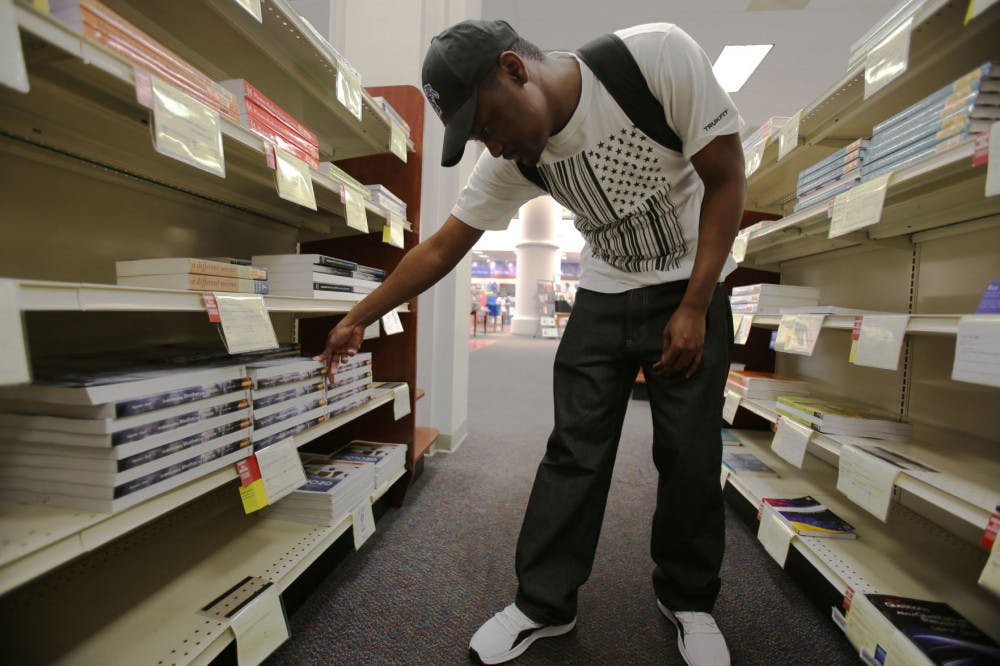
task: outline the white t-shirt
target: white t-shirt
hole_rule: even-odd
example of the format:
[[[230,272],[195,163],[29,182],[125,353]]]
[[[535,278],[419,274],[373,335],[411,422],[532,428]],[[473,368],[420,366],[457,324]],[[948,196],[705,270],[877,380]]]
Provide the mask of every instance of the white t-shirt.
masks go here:
[[[632,53],[653,94],[663,105],[666,121],[682,141],[683,154],[664,147],[636,128],[589,68],[580,61],[582,84],[579,104],[565,127],[549,139],[536,166],[554,198],[577,216],[575,224],[586,241],[581,254],[581,288],[610,293],[689,278],[693,267],[704,186],[689,159],[717,136],[738,133],[743,123],[731,99],[714,77],[710,60],[692,38],[674,24],[658,23],[638,26],[616,32]],[[513,161],[496,158],[484,150],[451,213],[477,230],[505,229],[521,204],[546,192],[524,178]],[[723,270],[723,277],[737,267],[731,256]],[[552,56],[573,57],[572,53]]]

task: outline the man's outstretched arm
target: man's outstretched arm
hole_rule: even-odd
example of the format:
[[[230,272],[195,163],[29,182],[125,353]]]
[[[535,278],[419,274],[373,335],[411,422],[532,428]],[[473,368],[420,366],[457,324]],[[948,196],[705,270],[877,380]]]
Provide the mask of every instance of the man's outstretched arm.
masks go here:
[[[380,286],[353,307],[329,333],[324,351],[319,358],[327,365],[327,372],[331,377],[341,359],[357,352],[361,345],[364,329],[390,310],[420,294],[450,272],[484,233],[450,215],[440,230],[408,252],[395,270],[391,272]]]

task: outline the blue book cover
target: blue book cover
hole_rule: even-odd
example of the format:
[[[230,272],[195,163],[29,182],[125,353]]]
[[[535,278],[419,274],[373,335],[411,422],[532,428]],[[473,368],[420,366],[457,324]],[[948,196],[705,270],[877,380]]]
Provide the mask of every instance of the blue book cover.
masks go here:
[[[978,314],[1000,314],[1000,280],[991,280],[988,284],[976,312]]]

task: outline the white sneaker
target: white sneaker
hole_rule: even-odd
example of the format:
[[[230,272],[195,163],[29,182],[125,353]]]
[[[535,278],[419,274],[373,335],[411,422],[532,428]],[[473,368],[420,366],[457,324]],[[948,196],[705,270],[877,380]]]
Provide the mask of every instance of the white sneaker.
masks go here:
[[[675,625],[678,631],[678,648],[688,666],[730,666],[730,655],[725,640],[714,619],[709,613],[699,612],[673,612],[657,600],[657,605],[662,614]]]
[[[483,664],[498,664],[514,659],[526,651],[534,641],[541,638],[557,636],[567,633],[574,628],[576,619],[565,625],[544,625],[533,621],[522,613],[515,604],[511,604],[488,621],[473,635],[470,644],[470,656]]]

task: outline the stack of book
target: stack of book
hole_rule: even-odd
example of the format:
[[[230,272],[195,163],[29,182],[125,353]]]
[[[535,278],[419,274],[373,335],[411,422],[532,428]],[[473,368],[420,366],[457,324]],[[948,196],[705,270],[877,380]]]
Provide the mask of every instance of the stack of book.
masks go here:
[[[247,365],[247,373],[252,382],[253,418],[254,423],[253,440],[255,450],[259,450],[327,420],[327,398],[324,379],[325,367],[322,362],[310,358],[294,357],[255,362]]]
[[[734,287],[730,299],[732,311],[738,314],[779,314],[782,306],[809,306],[819,304],[819,292],[817,288],[798,286],[771,284],[754,284]]]
[[[825,202],[839,194],[850,189],[860,182],[863,171],[862,167],[869,148],[869,139],[859,139],[799,173],[796,189],[797,202],[793,210],[798,211]]]
[[[762,498],[762,502],[776,515],[799,535],[806,536],[836,538],[856,538],[853,526],[848,523],[820,502],[809,496],[793,498]]]
[[[260,91],[245,79],[228,79],[219,83],[233,94],[238,107],[242,126],[274,144],[306,163],[314,169],[319,169],[319,157],[318,140],[315,134]]]
[[[48,4],[50,15],[139,68],[150,73],[235,122],[239,123],[239,111],[232,93],[189,64],[175,53],[96,0],[50,0]]]
[[[957,80],[875,126],[868,151],[862,167],[862,180],[866,181],[896,170],[913,162],[944,151],[960,144],[978,132],[988,131],[993,123],[1000,119],[1000,63],[985,63]]]
[[[375,468],[375,487],[380,488],[397,477],[405,468],[406,461],[407,445],[402,443],[386,443],[358,440],[354,440],[348,446],[335,454],[333,459],[374,464]]]
[[[845,435],[899,441],[908,441],[912,433],[912,426],[899,420],[889,413],[866,406],[846,401],[803,396],[782,396],[777,399],[776,410],[779,415],[789,418],[818,432],[833,435]]]
[[[372,356],[368,351],[353,355],[348,362],[339,364],[335,374],[333,382],[327,384],[328,414],[331,418],[342,414],[365,404],[373,399]]]
[[[375,463],[337,460],[328,455],[301,453],[301,457],[307,482],[272,506],[268,512],[271,517],[300,522],[333,526],[338,524],[360,504],[369,500],[375,489]]]
[[[268,272],[270,294],[336,300],[360,301],[369,293],[379,286],[385,274],[384,270],[360,265],[355,262],[317,254],[287,254],[283,255],[257,255],[252,258],[253,264],[265,267]]]
[[[34,384],[0,388],[0,495],[6,499],[103,512],[117,512],[242,459],[252,453],[249,381],[243,364],[194,369],[145,369],[111,372],[70,373],[37,380]]]
[[[116,273],[117,285],[169,289],[265,294],[270,293],[267,270],[255,266],[215,260],[183,257],[179,258],[160,258],[120,261],[116,262]]]
[[[727,381],[727,387],[747,399],[767,401],[775,401],[781,396],[796,396],[809,395],[809,388],[806,382],[779,375],[772,372],[764,372],[740,370],[730,370]]]
[[[367,188],[373,203],[394,214],[403,220],[407,219],[407,203],[398,197],[382,185],[368,185]]]

